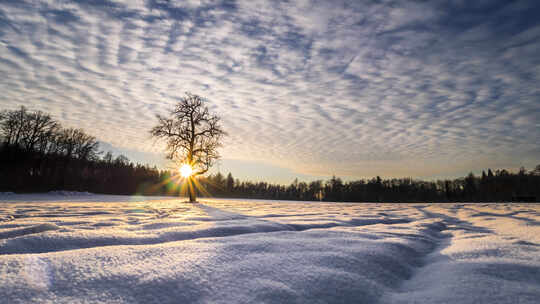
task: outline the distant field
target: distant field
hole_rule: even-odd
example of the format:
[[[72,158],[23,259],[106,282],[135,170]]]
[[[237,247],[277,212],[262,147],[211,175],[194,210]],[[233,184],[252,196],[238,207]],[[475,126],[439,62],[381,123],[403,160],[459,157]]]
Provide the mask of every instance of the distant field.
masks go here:
[[[536,303],[540,297],[540,204],[369,204],[203,199],[196,205],[174,198],[85,195],[36,194],[32,195],[0,195],[0,303],[55,303],[88,302],[145,303],[247,303],[273,302],[318,303]]]

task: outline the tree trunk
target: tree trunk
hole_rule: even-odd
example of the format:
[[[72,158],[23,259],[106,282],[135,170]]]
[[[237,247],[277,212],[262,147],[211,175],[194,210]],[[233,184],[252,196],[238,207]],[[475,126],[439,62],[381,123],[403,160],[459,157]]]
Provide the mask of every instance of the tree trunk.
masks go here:
[[[194,178],[193,176],[189,176],[188,179],[188,189],[190,202],[192,203],[196,202],[196,197],[194,185]]]

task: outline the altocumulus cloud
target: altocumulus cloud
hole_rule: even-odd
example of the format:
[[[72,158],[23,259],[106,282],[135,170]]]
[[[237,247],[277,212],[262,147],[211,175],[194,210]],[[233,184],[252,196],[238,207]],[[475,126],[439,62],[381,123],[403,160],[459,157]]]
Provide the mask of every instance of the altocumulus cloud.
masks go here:
[[[156,113],[164,113],[186,90],[203,95],[211,101],[212,110],[220,114],[230,134],[222,151],[224,158],[267,163],[308,175],[328,176],[333,173],[344,176],[435,176],[445,174],[461,174],[464,170],[495,166],[535,165],[540,154],[540,78],[540,3],[536,1],[377,1],[136,1],[89,0],[81,1],[16,1],[0,2],[0,106],[10,108],[25,105],[50,112],[66,125],[82,127],[112,146],[144,153],[160,153],[148,135]]]

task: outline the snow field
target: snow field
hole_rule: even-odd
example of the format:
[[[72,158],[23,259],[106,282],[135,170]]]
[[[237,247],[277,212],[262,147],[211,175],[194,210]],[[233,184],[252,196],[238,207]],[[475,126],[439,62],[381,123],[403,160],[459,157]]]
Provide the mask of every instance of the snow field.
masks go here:
[[[203,199],[199,204],[184,203],[181,199],[110,196],[75,196],[50,194],[32,196],[10,195],[0,200],[0,299],[9,303],[346,303],[536,303],[540,296],[540,207],[534,204],[364,204]]]

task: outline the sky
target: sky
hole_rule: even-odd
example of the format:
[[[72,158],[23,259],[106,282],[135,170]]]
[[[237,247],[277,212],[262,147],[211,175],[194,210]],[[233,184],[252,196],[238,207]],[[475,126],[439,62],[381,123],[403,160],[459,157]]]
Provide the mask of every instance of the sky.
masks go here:
[[[157,122],[155,114],[165,114],[187,92],[204,96],[211,111],[222,118],[222,126],[229,133],[220,150],[222,158],[214,170],[242,179],[289,183],[295,178],[306,181],[339,176],[346,180],[375,177],[409,177],[429,179],[461,176],[488,168],[534,168],[540,161],[540,1],[205,1],[112,0],[44,1],[2,0],[0,6],[0,109],[13,109],[22,105],[49,113],[66,127],[80,127],[98,138],[102,150],[125,154],[133,161],[166,167],[164,145],[150,137],[149,131]]]

